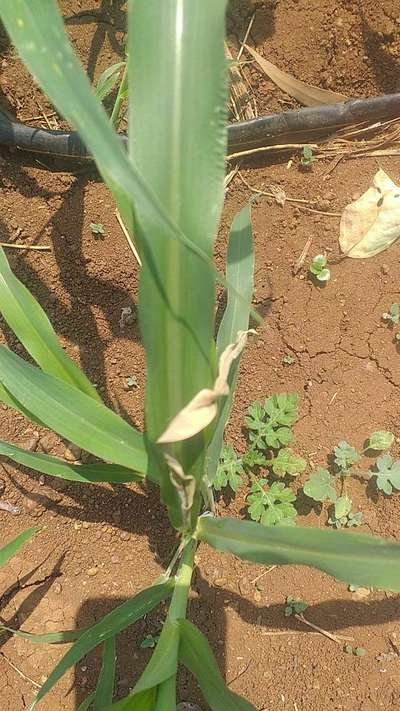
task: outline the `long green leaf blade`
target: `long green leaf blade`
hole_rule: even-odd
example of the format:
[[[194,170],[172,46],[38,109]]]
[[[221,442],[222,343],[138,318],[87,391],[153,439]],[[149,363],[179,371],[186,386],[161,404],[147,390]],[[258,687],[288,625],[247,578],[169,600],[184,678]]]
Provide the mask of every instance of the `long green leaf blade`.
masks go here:
[[[103,651],[103,657],[102,666],[96,688],[93,706],[93,711],[103,711],[112,704],[112,700],[114,688],[116,652],[115,643],[115,637],[111,637],[105,641]]]
[[[74,464],[49,455],[23,450],[9,443],[0,440],[0,454],[15,462],[39,472],[66,480],[84,483],[107,482],[114,484],[142,480],[143,476],[125,467],[113,464],[102,463],[88,464]]]
[[[139,693],[157,686],[172,676],[176,674],[177,668],[179,641],[179,623],[166,621],[161,632],[160,638],[147,666],[133,689],[132,695]]]
[[[88,711],[89,708],[93,701],[95,696],[95,692],[93,692],[81,703],[77,709],[77,711]]]
[[[44,371],[55,376],[76,387],[83,392],[97,400],[101,400],[96,390],[84,374],[60,346],[58,340],[49,320],[39,304],[11,270],[2,248],[0,246],[0,311],[8,324],[33,358]]]
[[[147,471],[147,459],[142,435],[131,427],[127,423],[101,403],[97,402],[77,389],[29,364],[3,346],[0,349],[0,380],[10,393],[44,423],[56,432],[91,453],[102,458],[143,473]]]
[[[116,635],[124,629],[132,624],[149,612],[158,604],[172,593],[175,581],[171,579],[165,583],[145,589],[110,612],[80,636],[76,643],[72,646],[53,670],[39,691],[31,707],[30,711],[36,706],[64,674],[85,655],[99,644]]]
[[[266,527],[258,523],[227,518],[219,519],[208,516],[199,518],[198,537],[218,550],[232,553],[243,559],[265,564],[296,564],[314,566],[341,580],[359,586],[369,586],[400,591],[400,545],[364,534],[359,534],[299,527],[292,528]]]
[[[157,688],[152,688],[132,697],[131,695],[112,705],[107,711],[155,711],[155,707],[157,691]]]
[[[211,260],[214,240],[223,200],[224,155],[225,149],[225,61],[224,54],[225,0],[204,0],[194,3],[186,3],[179,0],[131,0],[129,5],[128,66],[130,106],[129,145],[131,161],[154,191],[169,217]],[[174,416],[203,388],[211,386],[215,376],[215,359],[213,337],[214,273],[207,263],[201,262],[178,241],[170,242],[165,239],[165,231],[137,204],[135,212],[143,246],[140,294],[140,317],[147,361],[146,424],[150,446],[149,454],[156,462],[154,469],[158,471],[163,498],[169,507],[175,525],[181,525],[179,496],[169,477],[166,466],[152,446]],[[171,446],[171,452],[181,464],[185,473],[200,480],[203,474],[203,434],[191,440]]]
[[[85,628],[78,630],[70,630],[40,634],[35,634],[21,630],[17,630],[0,624],[0,633],[4,630],[16,636],[27,640],[36,644],[56,644],[69,643],[77,640],[89,628]]]
[[[226,275],[228,283],[227,303],[218,332],[217,341],[217,353],[219,357],[227,346],[235,341],[238,331],[244,331],[248,329],[254,285],[253,281],[254,267],[254,254],[250,205],[248,204],[237,213],[232,224],[228,246]],[[207,451],[206,461],[208,478],[211,484],[215,475],[222,446],[224,432],[232,407],[240,361],[240,357],[232,364],[228,379],[230,394],[220,403],[218,418],[214,434]]]
[[[7,544],[0,549],[0,567],[4,566],[18,551],[39,529],[32,527],[23,532]]]
[[[180,634],[179,659],[197,679],[205,699],[213,711],[256,711],[254,706],[230,690],[225,684],[220,673],[212,651],[207,639],[200,630],[187,620],[180,620]]]

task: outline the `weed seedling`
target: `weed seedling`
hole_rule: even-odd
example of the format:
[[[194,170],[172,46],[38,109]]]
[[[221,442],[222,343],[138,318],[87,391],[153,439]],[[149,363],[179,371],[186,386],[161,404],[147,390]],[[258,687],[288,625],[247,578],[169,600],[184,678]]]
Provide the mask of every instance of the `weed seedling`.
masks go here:
[[[390,307],[389,311],[384,313],[383,312],[382,318],[386,321],[392,326],[399,324],[400,317],[400,313],[399,304],[395,303],[393,303]]]
[[[365,655],[367,650],[365,648],[361,647],[354,647],[349,644],[345,644],[344,649],[345,653],[351,655],[359,657],[361,657]]]
[[[296,361],[295,357],[294,357],[289,354],[285,354],[282,359],[282,363],[283,365],[288,366],[293,365]]]
[[[236,492],[240,485],[244,472],[242,460],[237,455],[234,449],[229,445],[224,445],[221,454],[214,482],[214,488],[218,491],[229,485],[232,490]]]
[[[294,526],[297,513],[293,503],[296,499],[295,493],[282,482],[273,482],[269,488],[267,479],[261,479],[259,480],[254,477],[250,492],[247,497],[249,514],[252,520],[260,522],[266,526]]]
[[[311,170],[313,164],[316,159],[313,153],[311,146],[307,145],[303,147],[303,148],[301,160],[300,162],[303,169],[307,170]]]
[[[308,604],[299,599],[292,596],[286,596],[286,603],[284,611],[285,616],[288,617],[294,615],[301,615],[308,608]]]
[[[156,635],[148,634],[142,641],[140,644],[141,649],[142,648],[154,648],[158,642],[160,638],[160,635]]]
[[[90,223],[90,228],[94,236],[104,236],[106,233],[104,226],[100,223]]]
[[[327,259],[326,255],[319,254],[312,258],[309,268],[309,272],[320,282],[326,282],[330,280],[331,275],[330,270],[327,266]]]
[[[376,461],[376,471],[369,471],[370,477],[376,477],[376,485],[378,489],[389,495],[393,494],[393,489],[400,490],[400,460],[394,461],[390,455],[386,453],[380,456]]]

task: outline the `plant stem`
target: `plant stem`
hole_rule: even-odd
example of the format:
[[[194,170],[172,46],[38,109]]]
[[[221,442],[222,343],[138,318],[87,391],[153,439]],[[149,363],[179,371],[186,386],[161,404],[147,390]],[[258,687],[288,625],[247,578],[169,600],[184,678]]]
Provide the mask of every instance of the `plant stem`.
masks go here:
[[[177,573],[175,586],[167,618],[171,623],[186,616],[187,603],[190,587],[193,569],[195,548],[196,548],[196,543],[194,539],[190,539],[185,548],[182,557]]]
[[[118,126],[119,119],[122,103],[124,99],[124,95],[127,89],[127,82],[128,78],[127,71],[127,62],[126,62],[122,78],[112,112],[111,117],[111,123],[116,130]]]

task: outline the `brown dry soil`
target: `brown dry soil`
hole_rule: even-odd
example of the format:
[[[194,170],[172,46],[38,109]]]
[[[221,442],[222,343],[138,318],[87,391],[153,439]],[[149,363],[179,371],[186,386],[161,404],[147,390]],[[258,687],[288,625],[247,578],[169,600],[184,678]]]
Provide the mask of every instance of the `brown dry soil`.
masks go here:
[[[301,395],[301,417],[295,428],[297,450],[312,464],[324,465],[332,447],[343,437],[360,449],[370,431],[386,428],[400,436],[400,358],[391,332],[380,316],[399,296],[399,245],[368,261],[341,260],[338,248],[338,216],[323,213],[339,213],[351,199],[366,189],[379,166],[400,181],[400,162],[395,157],[359,159],[341,163],[327,175],[329,163],[319,160],[310,172],[299,171],[297,158],[288,169],[288,155],[244,166],[241,174],[251,186],[266,191],[270,185],[280,186],[289,197],[314,201],[318,214],[301,209],[301,203],[287,202],[284,208],[264,195],[253,206],[256,253],[256,304],[267,314],[258,340],[250,345],[244,356],[234,414],[226,436],[241,452],[245,445],[242,430],[243,417],[250,401],[278,391],[294,391]],[[256,582],[263,569],[217,553],[204,545],[199,548],[189,615],[208,636],[230,688],[248,697],[258,709],[301,711],[398,709],[400,704],[399,658],[393,651],[400,640],[400,606],[398,596],[373,590],[364,599],[318,571],[297,567],[274,568]],[[1,151],[0,240],[52,245],[51,253],[6,250],[13,269],[46,309],[67,352],[84,368],[109,405],[141,427],[144,384],[144,358],[135,320],[120,329],[121,308],[135,305],[138,270],[117,223],[108,190],[88,171],[50,170],[28,157]],[[39,525],[40,533],[0,572],[1,616],[9,625],[37,632],[87,626],[152,581],[168,561],[175,540],[154,490],[135,486],[77,486],[42,477],[3,460],[0,473],[1,499],[19,507],[19,516],[0,510],[1,540],[6,542],[29,525]],[[265,56],[302,79],[355,96],[372,95],[400,89],[400,8],[397,0],[275,0],[238,2],[233,4],[229,29],[233,49],[242,38],[252,11],[256,11],[251,40]],[[72,0],[61,3],[72,40],[92,78],[123,53],[124,2]],[[62,654],[62,647],[37,647],[19,639],[4,638],[0,654],[0,698],[3,711],[20,711],[29,705],[37,688]],[[20,117],[40,125],[52,110],[0,36],[2,102]],[[149,657],[150,651],[139,648],[141,639],[159,629],[164,615],[161,608],[119,637],[116,691],[122,696]],[[394,540],[399,537],[400,498],[368,495],[362,481],[351,481],[351,495],[366,516],[362,529]],[[88,656],[56,686],[40,708],[72,711],[92,688],[101,662],[97,653]],[[1,410],[1,438],[63,457],[67,449],[57,436],[36,429],[5,406]],[[295,595],[308,602],[307,619],[326,630],[350,637],[368,652],[361,659],[344,654],[340,645],[283,614],[286,595]],[[310,235],[312,239],[310,254],[328,253],[333,277],[323,290],[310,281],[304,268],[295,276],[292,268]],[[247,74],[260,112],[295,105],[252,66]],[[251,194],[237,175],[230,185],[216,253],[222,265],[228,227],[236,210]],[[184,671],[180,674],[179,698],[203,703],[195,683]],[[245,488],[235,498],[218,501],[219,513],[242,516]],[[325,516],[308,510],[300,498],[300,524],[324,527]],[[2,340],[22,354],[22,347],[5,327]],[[89,223],[101,222],[107,231],[103,239],[95,239]],[[127,388],[128,376],[137,378],[137,388]],[[281,362],[286,354],[296,359],[290,367]],[[399,438],[392,451],[400,453]]]

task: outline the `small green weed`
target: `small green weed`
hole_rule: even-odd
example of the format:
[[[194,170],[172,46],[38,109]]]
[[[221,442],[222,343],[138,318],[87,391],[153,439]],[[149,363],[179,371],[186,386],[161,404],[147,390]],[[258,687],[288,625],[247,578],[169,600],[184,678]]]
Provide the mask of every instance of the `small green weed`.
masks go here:
[[[349,644],[345,644],[344,649],[345,653],[351,655],[359,657],[361,657],[365,655],[367,651],[365,648],[361,647],[354,647]]]
[[[353,502],[346,490],[348,478],[354,475],[353,469],[354,465],[358,464],[363,454],[368,451],[383,451],[389,449],[394,441],[394,435],[390,432],[383,430],[373,432],[368,439],[365,447],[360,453],[353,447],[345,441],[340,441],[333,451],[333,473],[327,469],[319,467],[313,472],[303,486],[303,491],[306,496],[319,503],[329,502],[327,523],[338,528],[360,526],[363,520],[363,513],[352,511]],[[369,478],[376,477],[377,488],[388,494],[392,493],[393,489],[400,489],[400,461],[394,462],[389,454],[379,456],[375,465],[376,471],[368,471]],[[340,489],[338,493],[338,484]]]
[[[261,522],[264,526],[294,526],[297,512],[293,504],[296,500],[296,494],[282,482],[274,482],[267,489],[268,479],[259,479],[254,478],[250,492],[247,497],[249,514],[252,520]]]
[[[296,358],[293,356],[289,354],[287,354],[283,356],[282,360],[282,364],[288,366],[292,365],[296,362]]]
[[[303,147],[302,156],[300,162],[302,168],[307,170],[311,170],[313,164],[316,159],[313,153],[311,146],[307,145]]]
[[[331,275],[330,270],[327,266],[327,259],[326,255],[319,254],[312,258],[309,268],[309,272],[320,282],[324,283],[330,280]]]
[[[388,312],[383,313],[382,318],[386,321],[392,326],[399,324],[400,316],[400,311],[399,304],[397,303],[393,303],[390,307]]]
[[[236,492],[246,475],[250,485],[250,490],[246,498],[249,517],[267,526],[294,526],[297,513],[295,507],[296,495],[287,485],[287,479],[292,479],[305,470],[307,462],[286,445],[293,441],[292,425],[298,420],[298,394],[280,393],[267,398],[262,402],[255,402],[250,405],[245,420],[245,425],[248,435],[249,447],[240,458],[231,446],[225,445],[222,451],[213,487],[218,491],[227,486]],[[263,473],[259,479],[256,475],[261,469]]]
[[[91,231],[94,236],[104,236],[106,233],[105,229],[102,223],[92,223],[94,222],[90,223],[90,227]]]
[[[142,648],[154,648],[158,642],[160,637],[159,633],[156,635],[148,634],[142,641],[140,644],[141,649]]]
[[[301,615],[308,608],[308,604],[304,602],[300,599],[292,596],[286,596],[286,603],[284,611],[285,616],[288,617],[294,615]]]

